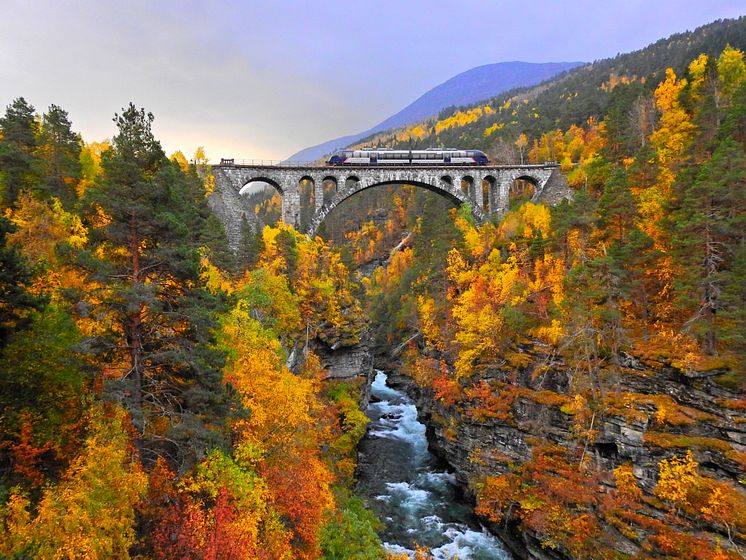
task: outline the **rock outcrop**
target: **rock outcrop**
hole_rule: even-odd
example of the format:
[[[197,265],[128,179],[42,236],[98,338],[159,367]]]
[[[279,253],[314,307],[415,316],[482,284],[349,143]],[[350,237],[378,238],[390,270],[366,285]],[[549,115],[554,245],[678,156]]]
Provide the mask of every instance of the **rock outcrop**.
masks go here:
[[[693,378],[670,366],[646,363],[626,355],[617,386],[609,388],[608,406],[593,418],[593,437],[586,440],[585,458],[609,488],[614,485],[613,469],[621,465],[630,465],[639,487],[650,496],[657,481],[659,461],[691,449],[702,473],[715,479],[737,481],[744,479],[746,442],[746,411],[742,393],[731,390],[707,377]],[[482,374],[480,381],[517,390],[508,407],[507,419],[490,418],[477,420],[468,411],[475,403],[466,398],[450,408],[434,397],[433,390],[421,388],[411,379],[395,370],[389,374],[389,382],[404,388],[416,400],[421,416],[427,425],[432,449],[453,467],[456,477],[474,497],[476,485],[488,475],[502,474],[530,460],[537,446],[547,442],[569,448],[583,447],[574,428],[569,391],[572,372],[561,360],[546,355],[540,346],[528,345],[518,352],[520,365],[505,364]],[[562,550],[542,547],[542,536],[518,528],[515,521],[492,526],[518,558],[543,559],[570,558]],[[611,527],[603,527],[610,535],[615,550],[627,556],[639,552],[639,544]],[[662,518],[664,511],[653,508],[648,500],[646,515]],[[536,375],[538,363],[543,365],[541,375]],[[624,395],[635,395],[634,399],[625,400]]]

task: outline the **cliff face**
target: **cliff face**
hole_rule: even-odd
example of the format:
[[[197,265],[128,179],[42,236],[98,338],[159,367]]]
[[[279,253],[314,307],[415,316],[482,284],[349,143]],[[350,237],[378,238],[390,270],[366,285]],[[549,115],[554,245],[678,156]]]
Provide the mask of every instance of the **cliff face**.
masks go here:
[[[629,465],[643,494],[636,513],[667,523],[668,508],[652,494],[657,482],[660,461],[691,449],[702,473],[715,479],[738,482],[743,479],[746,444],[746,412],[742,394],[725,388],[708,377],[692,378],[673,368],[660,364],[648,364],[626,355],[619,379],[599,397],[607,406],[580,421],[568,395],[573,373],[562,361],[547,355],[540,346],[526,345],[502,366],[486,372],[478,380],[470,380],[470,386],[489,385],[500,404],[480,402],[477,392],[465,391],[464,398],[455,403],[446,402],[401,373],[389,374],[390,382],[405,387],[414,398],[429,428],[432,448],[454,468],[456,477],[474,496],[485,477],[513,472],[533,459],[544,445],[563,447],[577,458],[577,469],[590,472],[590,491],[603,496],[614,496],[616,491],[613,470],[622,465]],[[561,546],[547,546],[547,535],[518,524],[518,519],[506,515],[500,522],[491,524],[521,559],[569,558],[574,556]],[[607,523],[607,519],[600,513],[598,517],[608,550],[631,556],[641,552],[646,530],[624,531]],[[707,524],[695,528],[726,542],[727,538],[717,526]]]

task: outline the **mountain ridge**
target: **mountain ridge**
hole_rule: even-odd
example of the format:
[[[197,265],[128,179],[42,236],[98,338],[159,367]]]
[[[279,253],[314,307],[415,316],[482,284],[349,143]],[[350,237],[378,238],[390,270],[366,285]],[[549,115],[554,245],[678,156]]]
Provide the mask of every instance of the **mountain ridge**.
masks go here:
[[[478,66],[460,73],[432,88],[399,111],[371,128],[359,133],[342,136],[301,150],[290,156],[289,161],[311,161],[323,156],[336,149],[345,147],[361,139],[381,131],[396,128],[435,116],[441,111],[449,107],[466,105],[489,99],[515,88],[536,85],[569,70],[585,65],[585,62],[563,62],[531,63],[519,61],[506,61]]]

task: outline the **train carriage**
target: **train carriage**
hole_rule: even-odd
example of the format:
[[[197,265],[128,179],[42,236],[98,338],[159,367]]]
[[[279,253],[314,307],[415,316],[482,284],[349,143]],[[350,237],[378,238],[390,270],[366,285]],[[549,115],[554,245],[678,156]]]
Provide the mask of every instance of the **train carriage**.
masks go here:
[[[334,153],[326,163],[333,165],[361,165],[394,166],[400,165],[411,166],[456,165],[472,166],[477,165],[488,165],[488,158],[484,153],[478,150],[469,150],[434,148],[430,148],[422,150],[399,150],[387,148],[364,148],[355,150],[341,150]]]

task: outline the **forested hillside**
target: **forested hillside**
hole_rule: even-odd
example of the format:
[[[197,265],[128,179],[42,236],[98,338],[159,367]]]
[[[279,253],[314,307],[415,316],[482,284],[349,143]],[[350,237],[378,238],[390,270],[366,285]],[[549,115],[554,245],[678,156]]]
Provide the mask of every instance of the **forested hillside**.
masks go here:
[[[509,542],[520,558],[737,560],[746,554],[746,62],[746,18],[714,24],[583,69],[552,82],[374,139],[387,145],[474,145],[505,161],[560,161],[574,198],[552,208],[531,200],[532,185],[517,181],[505,216],[477,227],[468,206],[453,210],[443,197],[409,186],[372,188],[339,206],[325,226],[325,237],[310,238],[283,224],[245,233],[239,252],[229,252],[223,227],[206,204],[215,187],[204,152],[166,155],[152,131],[153,115],[131,104],[115,115],[112,141],[85,143],[62,108],[52,105],[41,115],[20,96],[7,106],[0,127],[0,558],[195,559],[386,558],[377,533],[381,525],[354,493],[358,442],[367,429],[361,404],[369,393],[370,375],[333,379],[322,364],[337,349],[364,349],[372,338],[378,364],[415,397],[436,449],[474,500],[482,520]]]
[[[410,231],[408,240],[367,283],[382,360],[403,370],[430,416],[438,444],[476,496],[479,511],[507,535],[517,535],[540,557],[601,558],[741,558],[746,540],[746,512],[743,391],[746,386],[746,71],[743,51],[726,44],[725,36],[706,33],[707,45],[724,45],[710,54],[693,52],[686,64],[645,75],[646,66],[630,55],[597,65],[613,73],[587,81],[568,112],[524,127],[525,120],[503,113],[541,111],[543,97],[573,90],[568,76],[526,104],[505,100],[440,119],[418,142],[443,140],[449,130],[463,145],[477,129],[488,151],[496,142],[485,123],[494,122],[496,136],[511,128],[522,131],[515,146],[531,161],[560,160],[575,193],[574,200],[549,209],[515,193],[510,211],[497,222],[476,227],[466,208],[444,220],[442,210],[408,189],[398,193],[387,222],[346,235],[353,256],[364,261],[374,255],[384,236]],[[348,210],[339,217],[351,223],[356,214]],[[676,40],[688,45],[695,40],[688,35]],[[617,73],[623,60],[629,73]]]
[[[649,99],[668,68],[681,75],[692,60],[702,53],[715,58],[728,45],[741,50],[746,49],[746,16],[735,20],[718,21],[689,32],[673,35],[638,51],[603,60],[568,72],[563,76],[536,87],[514,90],[487,102],[442,111],[437,118],[363,139],[357,145],[378,145],[415,148],[435,146],[452,147],[464,146],[483,149],[498,163],[519,163],[526,155],[526,137],[536,140],[542,134],[556,129],[566,132],[574,126],[584,126],[589,118],[599,121],[611,113],[624,113],[630,103],[636,100],[635,114],[622,123],[626,131],[624,141],[633,141],[632,136],[644,136],[650,132],[649,114],[654,108],[644,105],[640,99]],[[563,154],[551,152],[540,156],[560,161]]]
[[[349,492],[355,465],[355,446],[367,422],[358,408],[359,388],[349,383],[328,381],[311,349],[299,341],[314,339],[355,344],[364,326],[347,268],[322,240],[311,240],[286,227],[266,228],[254,242],[253,261],[228,252],[222,227],[206,208],[211,184],[201,149],[189,164],[180,152],[167,158],[151,130],[153,116],[131,105],[115,116],[117,132],[110,143],[84,144],[62,109],[53,105],[39,118],[23,98],[17,98],[0,120],[0,173],[3,215],[0,221],[0,556],[4,558],[315,558],[334,550],[371,558],[383,555],[374,529],[378,523]]]

